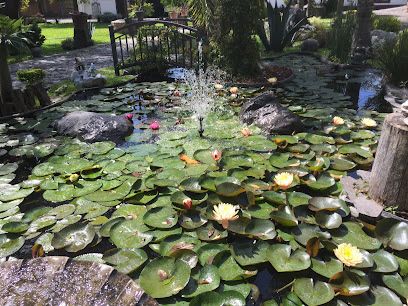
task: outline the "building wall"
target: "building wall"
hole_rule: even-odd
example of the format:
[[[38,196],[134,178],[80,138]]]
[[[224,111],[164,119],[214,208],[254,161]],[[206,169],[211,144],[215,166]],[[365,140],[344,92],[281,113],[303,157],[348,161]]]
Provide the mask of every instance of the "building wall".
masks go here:
[[[83,4],[79,4],[79,10],[84,12],[95,17],[98,15],[94,13],[97,11],[93,9],[93,4],[99,3],[100,7],[100,13],[102,14],[108,12],[116,14],[117,12],[116,5],[116,1],[112,0],[91,0],[89,4],[87,3]]]
[[[21,12],[21,16],[28,16],[35,15],[39,13],[47,17],[69,17],[69,12],[72,12],[74,9],[73,0],[68,0],[56,1],[52,3],[48,0],[40,0],[38,1],[31,1],[29,7],[25,11]]]

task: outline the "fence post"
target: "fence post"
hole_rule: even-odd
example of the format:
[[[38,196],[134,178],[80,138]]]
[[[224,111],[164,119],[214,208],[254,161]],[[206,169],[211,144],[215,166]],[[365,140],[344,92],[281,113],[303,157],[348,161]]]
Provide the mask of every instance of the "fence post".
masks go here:
[[[114,31],[113,25],[110,25],[108,26],[109,30],[111,43],[112,53],[114,65],[115,75],[119,76],[120,73],[119,72],[118,62],[116,46]]]

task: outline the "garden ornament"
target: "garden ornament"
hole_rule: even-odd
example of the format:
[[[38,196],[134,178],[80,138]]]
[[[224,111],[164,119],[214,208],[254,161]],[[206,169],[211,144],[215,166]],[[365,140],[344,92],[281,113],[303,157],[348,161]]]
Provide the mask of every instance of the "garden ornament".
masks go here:
[[[89,77],[94,77],[95,75],[95,67],[93,63],[91,63],[88,73]]]

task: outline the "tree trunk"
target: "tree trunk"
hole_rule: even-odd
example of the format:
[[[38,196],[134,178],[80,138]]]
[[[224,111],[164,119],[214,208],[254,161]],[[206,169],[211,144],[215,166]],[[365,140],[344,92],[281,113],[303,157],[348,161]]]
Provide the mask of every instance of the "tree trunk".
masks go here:
[[[10,102],[12,102],[12,82],[11,78],[7,61],[8,54],[7,53],[7,49],[5,45],[6,44],[0,44],[0,97],[3,103]]]
[[[341,15],[343,13],[344,7],[344,0],[338,0],[337,5],[336,13],[337,15]]]
[[[353,50],[357,47],[369,48],[371,45],[371,16],[373,8],[373,0],[358,0],[356,20],[356,27],[354,35],[353,46]]]
[[[3,13],[7,16],[8,16],[13,19],[18,19],[19,17],[19,5],[20,1],[14,0],[6,0],[5,3],[5,9],[4,7],[1,11],[2,15],[4,10],[5,13]],[[0,1],[0,2],[4,2],[5,1]]]
[[[400,113],[394,113],[386,115],[371,175],[369,187],[369,195],[373,200],[384,203],[387,206],[398,206],[398,210],[408,210],[408,184],[406,183],[408,179],[408,126],[403,121],[405,117]]]
[[[315,4],[315,0],[309,0],[308,3],[307,13],[308,17],[310,17],[314,16],[314,10]]]
[[[73,5],[74,11],[79,11],[77,0],[73,0]]]

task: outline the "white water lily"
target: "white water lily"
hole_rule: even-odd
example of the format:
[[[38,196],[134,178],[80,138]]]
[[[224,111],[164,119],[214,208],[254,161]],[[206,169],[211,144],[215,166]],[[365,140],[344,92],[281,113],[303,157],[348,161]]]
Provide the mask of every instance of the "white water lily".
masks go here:
[[[214,206],[212,217],[216,220],[221,221],[223,227],[225,230],[228,226],[228,221],[233,221],[239,218],[237,209],[234,205],[226,203],[221,203],[219,204]]]

